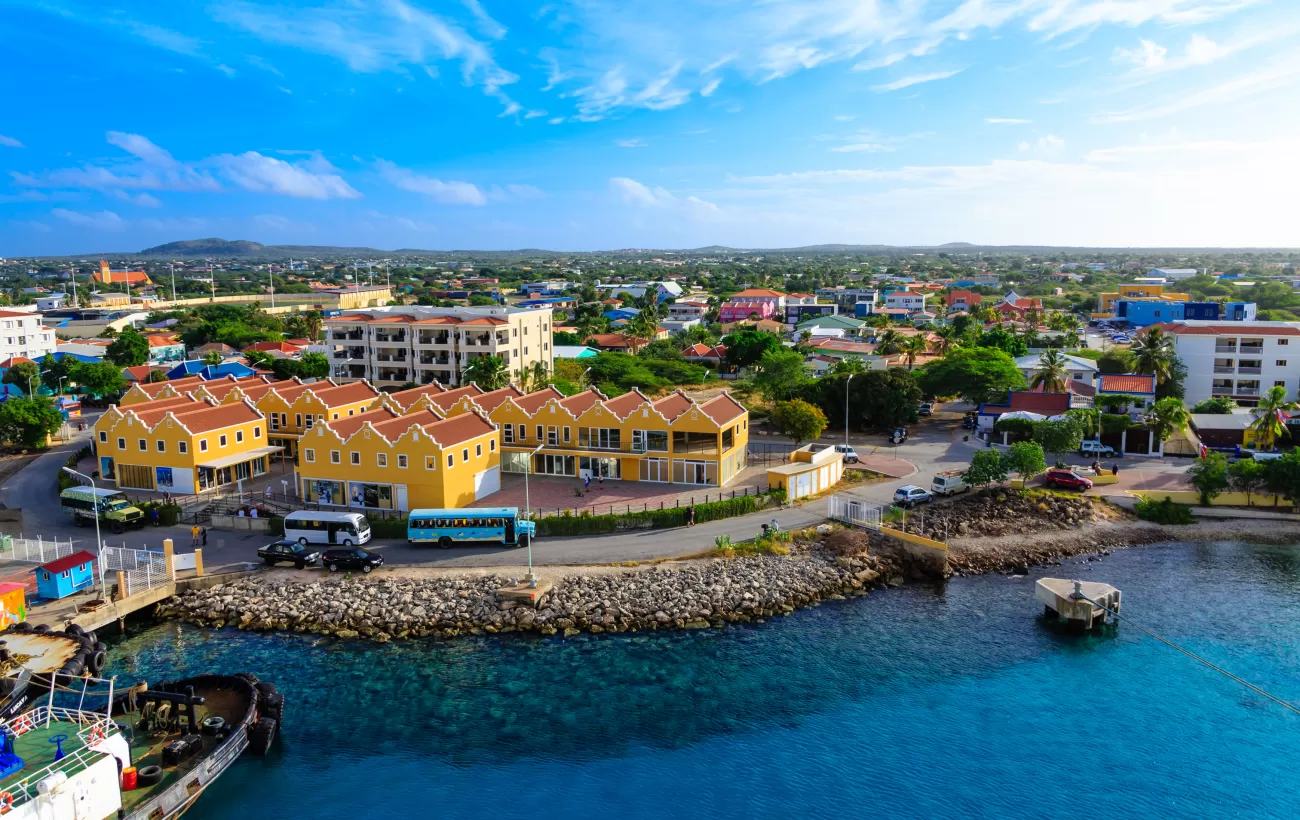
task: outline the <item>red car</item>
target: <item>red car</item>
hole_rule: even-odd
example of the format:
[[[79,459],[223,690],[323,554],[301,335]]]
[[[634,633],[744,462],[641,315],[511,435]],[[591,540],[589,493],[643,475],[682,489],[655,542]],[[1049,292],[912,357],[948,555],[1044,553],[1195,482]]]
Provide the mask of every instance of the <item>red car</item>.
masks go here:
[[[1056,488],[1086,490],[1092,488],[1093,483],[1090,479],[1080,476],[1070,469],[1051,469],[1044,475],[1044,482],[1047,487]]]

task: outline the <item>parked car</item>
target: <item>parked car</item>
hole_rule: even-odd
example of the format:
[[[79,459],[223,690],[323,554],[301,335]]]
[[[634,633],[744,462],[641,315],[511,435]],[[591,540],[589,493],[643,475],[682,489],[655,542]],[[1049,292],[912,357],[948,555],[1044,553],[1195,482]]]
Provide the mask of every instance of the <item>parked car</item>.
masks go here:
[[[964,471],[960,469],[954,469],[936,473],[932,480],[930,491],[934,495],[953,495],[971,490],[971,488],[964,478]]]
[[[1086,490],[1092,488],[1093,482],[1089,479],[1082,477],[1072,469],[1049,469],[1044,477],[1044,482],[1047,487],[1053,488]]]
[[[358,547],[346,547],[326,550],[321,557],[321,564],[331,572],[337,572],[341,570],[354,570],[358,569],[364,573],[368,573],[383,564],[383,558],[380,554]]]
[[[268,566],[288,562],[293,564],[300,569],[310,564],[316,564],[320,558],[320,553],[294,541],[282,539],[258,549],[257,553],[265,562]]]
[[[896,444],[904,443],[908,435],[906,429],[902,427],[896,427],[891,433],[889,437],[890,442]]]
[[[927,503],[933,500],[930,492],[923,488],[915,485],[907,485],[896,490],[893,498],[895,503],[901,506],[909,508],[921,503]]]
[[[928,401],[920,403],[918,410],[919,416],[925,417],[932,416],[933,412],[933,403]]]
[[[841,454],[845,463],[859,463],[859,457],[855,450],[852,446],[839,444],[834,446],[835,451]]]
[[[1085,456],[1091,455],[1096,456],[1113,456],[1115,453],[1114,449],[1110,446],[1094,440],[1086,440],[1081,443],[1079,451],[1080,455]]]

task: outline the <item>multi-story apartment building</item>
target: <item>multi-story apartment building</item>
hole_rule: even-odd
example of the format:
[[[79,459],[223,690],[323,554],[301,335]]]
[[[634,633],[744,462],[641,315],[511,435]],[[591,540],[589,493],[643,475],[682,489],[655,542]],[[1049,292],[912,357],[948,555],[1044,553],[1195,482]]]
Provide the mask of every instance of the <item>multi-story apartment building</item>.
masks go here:
[[[901,290],[889,293],[885,298],[886,307],[892,309],[903,309],[913,314],[925,310],[929,294]]]
[[[594,388],[567,398],[553,387],[522,396],[500,396],[501,392],[465,396],[448,410],[449,414],[490,405],[487,416],[500,427],[503,472],[524,472],[528,469],[531,452],[533,474],[614,479],[713,486],[726,486],[746,465],[748,411],[726,393],[700,404],[679,391],[653,401],[636,390],[608,400]]]
[[[474,358],[500,356],[511,374],[531,368],[539,362],[549,371],[552,365],[552,311],[546,308],[520,309],[511,307],[443,308],[408,306],[354,312],[323,320],[327,342],[330,346],[333,378],[355,380],[365,379],[376,385],[426,384],[461,385],[463,372]]]
[[[1093,319],[1113,318],[1118,300],[1153,300],[1169,302],[1188,302],[1192,297],[1187,293],[1166,291],[1166,286],[1162,284],[1129,283],[1120,285],[1116,292],[1103,292],[1098,295],[1096,310],[1092,315]]]
[[[26,358],[39,362],[46,354],[55,352],[56,342],[54,329],[43,326],[38,314],[13,311],[0,311],[0,360],[7,360],[16,357]]]
[[[120,487],[188,494],[212,490],[262,475],[270,471],[270,459],[282,449],[268,443],[265,417],[248,401],[221,405],[189,396],[154,399],[127,406],[110,406],[94,425],[96,452],[102,478]]]
[[[1187,369],[1184,400],[1189,406],[1210,397],[1229,397],[1246,407],[1256,405],[1261,394],[1274,386],[1284,387],[1293,399],[1300,394],[1300,323],[1282,322],[1206,322],[1190,321],[1156,325],[1172,336],[1176,353]]]

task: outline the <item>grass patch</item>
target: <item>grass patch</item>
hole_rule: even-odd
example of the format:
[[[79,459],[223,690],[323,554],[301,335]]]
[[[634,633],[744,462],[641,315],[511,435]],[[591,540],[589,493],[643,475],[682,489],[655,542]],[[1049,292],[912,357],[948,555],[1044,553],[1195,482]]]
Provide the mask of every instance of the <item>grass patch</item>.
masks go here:
[[[788,545],[793,541],[793,533],[789,531],[779,531],[772,535],[738,543],[733,543],[729,535],[723,535],[715,538],[715,547],[710,555],[731,558],[741,556],[770,555],[790,555],[790,549]]]
[[[1190,509],[1174,502],[1167,495],[1164,499],[1157,501],[1144,497],[1135,504],[1135,511],[1140,519],[1164,525],[1189,525],[1195,522],[1195,518]]]

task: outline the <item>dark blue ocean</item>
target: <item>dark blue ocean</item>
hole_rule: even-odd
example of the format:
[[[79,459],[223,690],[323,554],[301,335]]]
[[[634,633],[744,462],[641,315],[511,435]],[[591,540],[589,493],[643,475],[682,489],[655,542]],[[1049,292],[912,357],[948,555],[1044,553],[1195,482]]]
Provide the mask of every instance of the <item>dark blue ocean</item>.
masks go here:
[[[1300,817],[1300,718],[1125,625],[1106,635],[1070,636],[1042,623],[1029,576],[956,579],[941,589],[910,587],[824,605],[764,624],[716,631],[549,639],[522,637],[377,645],[163,625],[127,638],[112,649],[119,680],[154,679],[204,671],[252,671],[278,684],[288,697],[282,747],[266,760],[245,757],[202,798],[187,818],[355,818],[359,817],[732,819],[881,817],[950,818],[1286,818]],[[1112,582],[1124,591],[1126,614],[1281,697],[1300,703],[1300,548],[1210,543],[1151,546],[1037,572]]]

